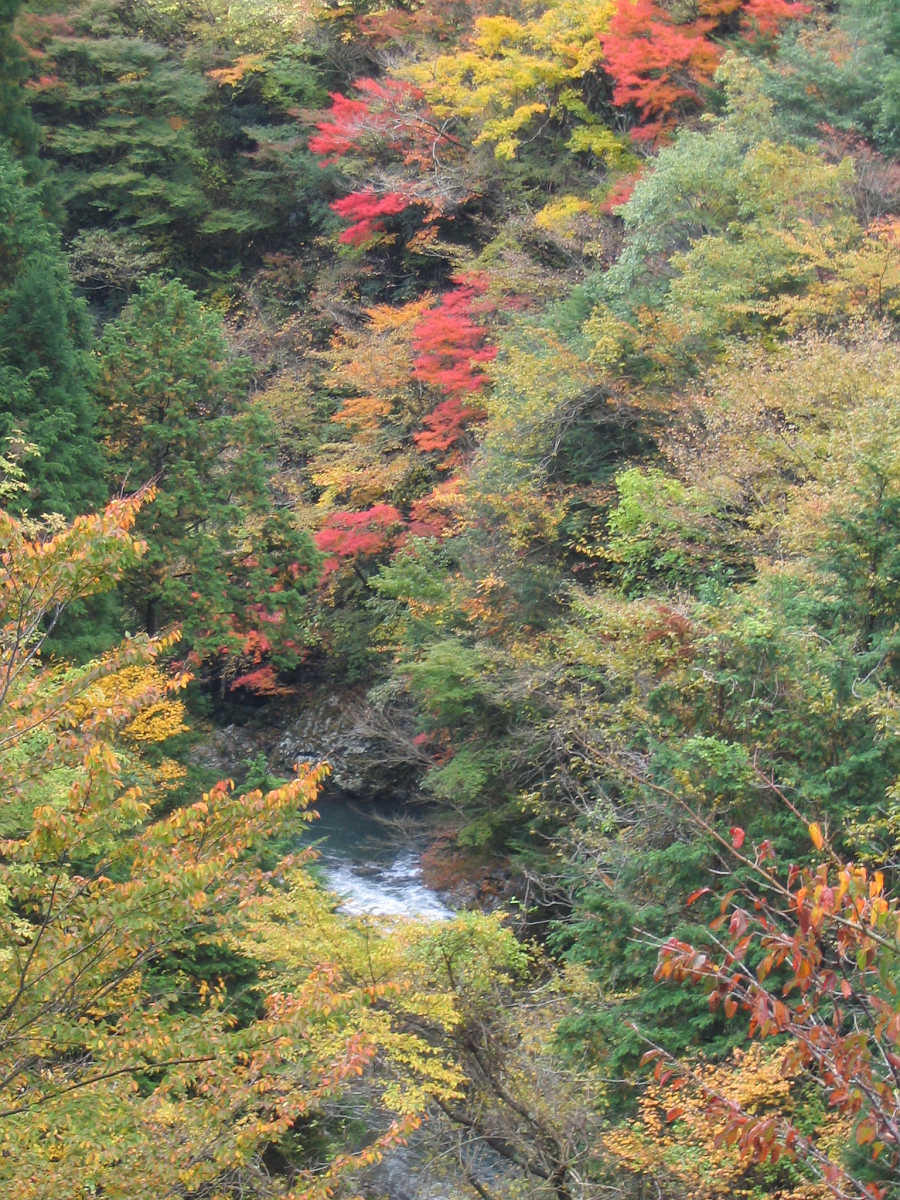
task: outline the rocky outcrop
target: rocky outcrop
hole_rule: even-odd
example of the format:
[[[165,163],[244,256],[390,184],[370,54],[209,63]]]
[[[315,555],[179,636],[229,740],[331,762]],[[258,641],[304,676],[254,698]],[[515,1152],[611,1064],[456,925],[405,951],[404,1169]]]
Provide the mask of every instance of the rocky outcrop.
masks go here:
[[[457,1142],[453,1131],[437,1119],[412,1135],[406,1146],[390,1148],[379,1163],[365,1171],[359,1181],[363,1184],[362,1193],[369,1200],[472,1200],[474,1191],[465,1181],[466,1174],[484,1184],[490,1195],[509,1194],[503,1186],[509,1184],[513,1177],[508,1164],[486,1144],[477,1139],[465,1147],[466,1169],[447,1148]]]
[[[315,704],[304,707],[282,731],[273,749],[272,769],[289,772],[297,762],[316,762],[327,760],[332,768],[329,786],[348,796],[370,799],[393,793],[409,785],[408,772],[399,771],[385,739],[366,726],[359,707],[338,694],[318,696]]]
[[[246,724],[231,724],[207,729],[189,751],[191,764],[210,771],[220,778],[233,778],[239,782],[243,780],[246,764],[261,755],[268,759],[273,738],[272,731]]]
[[[367,1172],[365,1181],[367,1187],[366,1196],[380,1200],[468,1200],[467,1194],[454,1188],[447,1182],[432,1175],[417,1148],[413,1146],[390,1150],[378,1165]]]
[[[240,777],[242,764],[263,754],[273,774],[289,776],[296,763],[328,761],[332,769],[325,791],[359,801],[396,800],[411,795],[421,774],[430,759],[416,743],[407,714],[400,710],[374,709],[362,696],[335,691],[320,691],[267,709],[265,724],[255,721],[213,729],[194,753],[194,761],[224,775]]]

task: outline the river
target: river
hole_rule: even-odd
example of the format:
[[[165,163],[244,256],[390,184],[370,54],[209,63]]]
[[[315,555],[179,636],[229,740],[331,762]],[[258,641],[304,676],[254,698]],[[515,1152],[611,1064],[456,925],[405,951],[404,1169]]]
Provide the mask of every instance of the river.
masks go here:
[[[423,883],[418,849],[389,824],[390,810],[365,810],[341,801],[320,799],[316,806],[321,817],[310,826],[306,841],[316,844],[320,857],[316,865],[327,887],[339,897],[341,910],[351,914],[410,918],[421,920],[449,920],[455,915],[438,894]]]

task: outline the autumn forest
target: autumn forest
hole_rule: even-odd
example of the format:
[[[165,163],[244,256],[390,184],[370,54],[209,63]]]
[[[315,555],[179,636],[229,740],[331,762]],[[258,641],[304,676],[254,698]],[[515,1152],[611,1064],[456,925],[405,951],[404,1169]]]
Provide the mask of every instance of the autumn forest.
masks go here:
[[[0,1195],[22,1200],[900,1200],[900,8],[882,0],[0,0]],[[267,749],[283,727],[326,710],[340,713],[338,740],[360,736],[381,782],[353,800],[408,836],[443,919],[349,913],[323,875],[315,822],[346,786],[326,746],[277,764]],[[262,746],[216,759],[210,745]]]

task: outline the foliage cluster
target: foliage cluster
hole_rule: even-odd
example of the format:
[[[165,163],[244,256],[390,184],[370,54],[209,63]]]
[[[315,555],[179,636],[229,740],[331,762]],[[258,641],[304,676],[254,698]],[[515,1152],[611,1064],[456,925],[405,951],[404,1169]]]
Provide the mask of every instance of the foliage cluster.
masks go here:
[[[0,463],[0,750],[9,794],[0,829],[0,954],[8,968],[0,1004],[0,1176],[16,1195],[352,1196],[369,1165],[429,1116],[437,1161],[452,1149],[460,1198],[594,1200],[604,1195],[809,1200],[897,1196],[898,631],[900,627],[900,167],[896,161],[900,32],[891,0],[529,0],[506,10],[468,0],[324,4],[77,0],[0,4],[0,375],[5,388]],[[499,915],[388,929],[344,918],[298,860],[263,871],[287,819],[307,820],[318,775],[240,797],[228,783],[191,797],[178,742],[201,694],[279,714],[277,697],[312,685],[365,687],[386,739],[421,770],[419,786],[459,860],[505,870],[519,907],[518,940]]]

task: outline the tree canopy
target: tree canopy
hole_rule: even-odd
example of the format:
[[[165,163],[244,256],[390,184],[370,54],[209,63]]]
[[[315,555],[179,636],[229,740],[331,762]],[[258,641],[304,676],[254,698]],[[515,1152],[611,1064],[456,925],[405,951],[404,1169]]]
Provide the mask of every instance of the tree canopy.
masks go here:
[[[898,19],[890,0],[535,0],[502,8],[476,0],[335,3],[39,0],[0,5],[0,503],[0,749],[8,794],[0,823],[0,951],[8,968],[0,997],[0,1177],[16,1196],[156,1196],[182,1200],[343,1200],[391,1189],[372,1168],[384,1153],[433,1173],[452,1200],[897,1200],[899,1057],[896,952],[900,774],[897,709],[900,557]],[[422,829],[424,874],[461,912],[433,924],[348,916],[297,845],[325,771],[275,779],[276,762],[316,757],[292,735],[337,713],[349,754],[363,745],[403,790],[400,828]],[[204,765],[254,747],[233,785]]]

